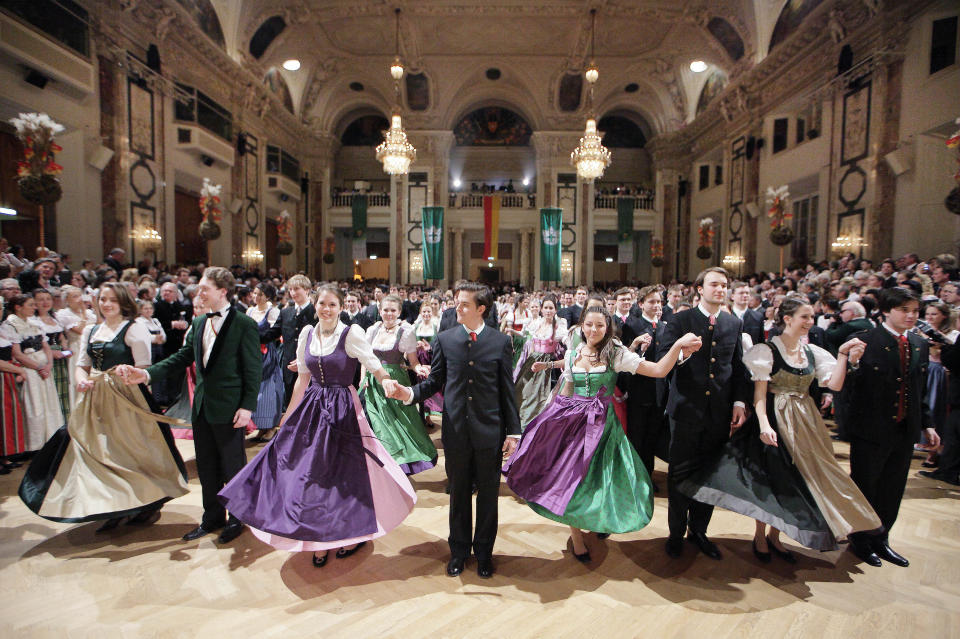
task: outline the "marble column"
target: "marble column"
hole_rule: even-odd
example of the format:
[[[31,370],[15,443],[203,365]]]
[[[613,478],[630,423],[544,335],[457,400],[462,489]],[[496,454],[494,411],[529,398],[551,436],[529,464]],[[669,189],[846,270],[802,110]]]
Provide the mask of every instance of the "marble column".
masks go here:
[[[520,285],[525,288],[529,288],[531,285],[531,237],[533,230],[528,228],[520,230]]]
[[[463,278],[463,230],[459,228],[450,228],[451,250],[451,277],[453,283]]]

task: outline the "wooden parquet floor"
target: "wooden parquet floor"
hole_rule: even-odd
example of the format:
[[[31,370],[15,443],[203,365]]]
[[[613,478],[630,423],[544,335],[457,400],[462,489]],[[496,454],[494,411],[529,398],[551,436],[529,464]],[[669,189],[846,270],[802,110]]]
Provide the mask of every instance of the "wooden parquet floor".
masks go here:
[[[567,528],[539,517],[502,486],[495,578],[480,581],[472,561],[459,579],[446,577],[447,502],[442,466],[414,478],[419,504],[401,527],[345,560],[331,559],[323,570],[312,567],[309,554],[274,551],[247,532],[226,547],[218,547],[213,536],[185,544],[179,537],[195,525],[201,515],[199,483],[192,472],[191,493],[165,506],[159,523],[147,528],[122,527],[109,534],[95,534],[96,523],[73,525],[51,523],[30,513],[15,494],[23,469],[0,478],[0,637],[377,637],[567,637],[612,639],[622,637],[690,638],[759,637],[940,639],[960,636],[960,490],[916,476],[917,459],[891,544],[911,560],[910,568],[864,566],[848,552],[819,553],[802,549],[797,564],[758,564],[751,552],[752,520],[717,510],[709,531],[724,553],[723,561],[712,561],[686,548],[682,559],[670,560],[663,551],[666,530],[666,497],[658,494],[654,519],[645,530],[604,540],[587,538],[594,561],[585,567],[571,557]],[[654,480],[665,487],[665,468],[659,465]],[[192,442],[179,442],[185,457],[192,457]],[[842,463],[846,463],[846,445],[835,447]]]

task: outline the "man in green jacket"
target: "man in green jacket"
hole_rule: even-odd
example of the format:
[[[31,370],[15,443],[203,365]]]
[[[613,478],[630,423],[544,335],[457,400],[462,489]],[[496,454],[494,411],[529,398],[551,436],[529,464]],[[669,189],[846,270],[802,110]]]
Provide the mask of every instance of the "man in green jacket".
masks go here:
[[[840,310],[840,322],[834,321],[826,330],[826,339],[829,350],[836,356],[840,345],[844,344],[854,333],[875,328],[874,324],[866,315],[866,311],[863,305],[856,301],[844,301]]]
[[[237,284],[230,271],[221,267],[208,267],[199,282],[196,301],[207,313],[194,319],[186,342],[177,352],[146,369],[127,366],[118,367],[118,372],[128,384],[149,383],[153,379],[181,377],[190,364],[196,363],[196,384],[192,408],[192,422],[198,475],[201,483],[204,513],[200,525],[183,536],[184,541],[191,541],[223,527],[217,541],[224,543],[231,541],[243,531],[243,524],[233,517],[227,520],[225,507],[218,501],[217,493],[246,463],[244,443],[245,429],[256,406],[261,377],[261,358],[257,323],[229,304]]]

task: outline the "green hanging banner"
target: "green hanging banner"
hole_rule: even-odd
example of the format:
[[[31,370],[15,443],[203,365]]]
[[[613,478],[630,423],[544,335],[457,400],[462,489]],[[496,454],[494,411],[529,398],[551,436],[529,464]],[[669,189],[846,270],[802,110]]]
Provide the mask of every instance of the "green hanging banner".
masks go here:
[[[563,212],[561,208],[541,208],[541,222],[540,226],[541,234],[540,257],[540,280],[546,282],[559,282],[561,278],[561,250],[562,218]]]
[[[618,250],[618,263],[632,263],[634,260],[633,249],[633,234],[634,212],[636,200],[632,197],[619,197],[617,200],[617,208]]]
[[[444,230],[443,226],[444,206],[423,206],[422,210],[423,260],[423,276],[425,280],[438,280],[444,278]]]
[[[367,194],[355,194],[352,198],[352,235],[354,239],[360,239],[365,237],[367,226]]]

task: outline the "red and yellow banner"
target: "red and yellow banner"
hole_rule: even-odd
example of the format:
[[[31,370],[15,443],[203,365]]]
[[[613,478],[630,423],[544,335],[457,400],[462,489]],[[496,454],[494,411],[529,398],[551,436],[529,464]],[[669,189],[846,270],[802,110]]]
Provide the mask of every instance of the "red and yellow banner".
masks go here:
[[[485,195],[483,198],[484,222],[484,258],[489,259],[497,259],[498,254],[499,222],[501,199],[500,195]]]

